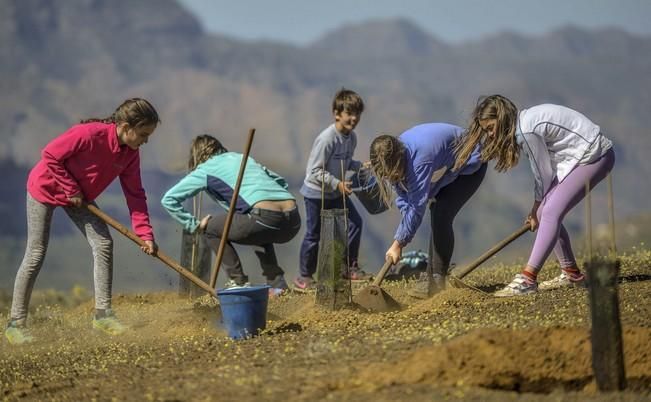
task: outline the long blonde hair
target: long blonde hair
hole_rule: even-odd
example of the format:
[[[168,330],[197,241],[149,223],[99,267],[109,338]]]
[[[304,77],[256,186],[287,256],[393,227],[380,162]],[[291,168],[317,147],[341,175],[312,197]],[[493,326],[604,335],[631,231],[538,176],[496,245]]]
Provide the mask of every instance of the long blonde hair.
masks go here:
[[[221,143],[221,142],[211,135],[206,134],[197,136],[193,141],[191,145],[188,166],[189,171],[193,171],[198,165],[206,161],[215,155],[227,152],[226,148]]]
[[[468,130],[455,146],[456,161],[453,169],[458,170],[468,161],[477,144],[481,144],[481,159],[484,163],[494,159],[497,160],[495,168],[498,172],[503,172],[517,165],[521,149],[517,143],[515,135],[518,111],[515,105],[506,97],[499,95],[491,95],[491,96],[479,98],[471,117],[471,121]],[[491,136],[486,135],[480,124],[481,120],[496,119],[495,135]]]
[[[398,185],[404,180],[405,166],[405,148],[398,138],[388,135],[380,135],[372,141],[370,148],[370,158],[372,171],[377,181],[381,198],[387,207],[390,207],[393,199],[392,192],[392,185]]]

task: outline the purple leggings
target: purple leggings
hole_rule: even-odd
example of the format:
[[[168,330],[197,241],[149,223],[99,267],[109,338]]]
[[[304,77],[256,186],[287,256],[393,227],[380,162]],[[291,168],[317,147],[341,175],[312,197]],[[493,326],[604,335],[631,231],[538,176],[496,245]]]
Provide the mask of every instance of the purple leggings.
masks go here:
[[[588,180],[591,191],[612,170],[615,160],[615,156],[611,147],[601,158],[594,162],[586,165],[579,165],[567,175],[561,183],[554,181],[550,189],[542,201],[537,213],[539,224],[533,248],[527,265],[538,272],[553,249],[562,268],[576,267],[576,261],[572,250],[569,236],[562,222],[566,214],[585,197],[585,185]]]

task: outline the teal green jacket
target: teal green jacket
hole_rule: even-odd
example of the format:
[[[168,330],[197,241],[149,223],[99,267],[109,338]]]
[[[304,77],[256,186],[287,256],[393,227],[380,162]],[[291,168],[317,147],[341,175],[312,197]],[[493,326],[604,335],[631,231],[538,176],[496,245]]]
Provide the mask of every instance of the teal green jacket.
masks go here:
[[[194,196],[204,190],[211,198],[225,209],[229,209],[243,155],[235,152],[227,152],[215,156],[201,164],[165,193],[161,201],[162,205],[173,218],[183,225],[185,230],[192,233],[198,228],[199,220],[183,207],[183,202],[187,199]],[[284,178],[249,157],[246,166],[235,207],[235,213],[246,214],[259,201],[295,200],[294,196],[287,191],[288,185]]]

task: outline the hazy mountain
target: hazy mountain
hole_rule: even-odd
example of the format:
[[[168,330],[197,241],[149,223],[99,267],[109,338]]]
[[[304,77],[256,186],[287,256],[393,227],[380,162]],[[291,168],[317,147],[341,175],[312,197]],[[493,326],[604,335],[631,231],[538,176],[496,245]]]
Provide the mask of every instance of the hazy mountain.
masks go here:
[[[159,110],[163,123],[143,152],[143,164],[150,180],[146,182],[152,213],[165,217],[157,203],[167,186],[182,172],[191,138],[206,131],[217,135],[233,150],[242,150],[249,126],[257,128],[252,155],[289,178],[296,193],[314,137],[332,121],[329,111],[332,94],[343,85],[361,93],[368,105],[359,128],[358,159],[368,158],[368,145],[377,132],[398,133],[416,123],[442,121],[464,125],[478,96],[497,92],[509,96],[521,107],[547,102],[568,105],[588,115],[615,141],[618,159],[614,179],[620,216],[646,209],[651,192],[647,118],[651,104],[651,38],[634,36],[620,30],[588,30],[566,27],[535,38],[507,32],[454,46],[441,42],[410,22],[402,19],[373,21],[340,27],[304,48],[266,41],[246,41],[206,33],[193,15],[171,0],[64,0],[0,0],[0,162],[7,190],[0,197],[3,232],[24,234],[24,178],[45,144],[79,119],[109,114],[123,99],[133,96],[148,97]],[[488,174],[487,183],[459,220],[462,259],[477,253],[517,226],[531,199],[531,179],[526,166],[521,166],[511,175]],[[368,220],[366,238],[370,262],[380,259],[397,218],[395,212]],[[605,206],[603,192],[594,194],[597,205]],[[573,226],[578,229],[581,212],[577,211]],[[602,208],[595,213],[605,216]]]

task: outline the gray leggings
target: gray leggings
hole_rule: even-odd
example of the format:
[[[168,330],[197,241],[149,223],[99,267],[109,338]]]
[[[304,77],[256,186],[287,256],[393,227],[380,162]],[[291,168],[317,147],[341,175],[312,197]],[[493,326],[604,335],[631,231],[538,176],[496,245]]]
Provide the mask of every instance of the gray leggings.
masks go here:
[[[26,251],[15,280],[11,313],[11,318],[17,320],[25,319],[27,315],[29,302],[33,287],[44,260],[48,245],[53,212],[56,206],[40,203],[27,192],[27,223],[28,231]],[[86,238],[91,247],[94,261],[94,280],[96,309],[109,309],[111,305],[111,297],[113,262],[113,241],[107,225],[101,220],[85,208],[69,207],[63,207],[64,210]]]

